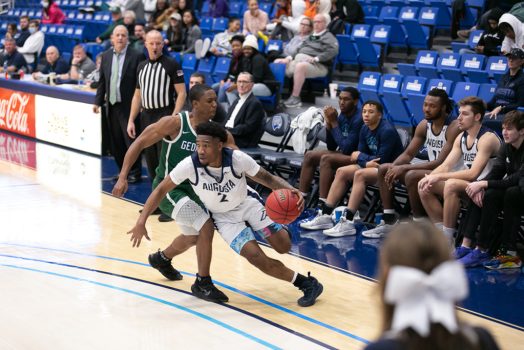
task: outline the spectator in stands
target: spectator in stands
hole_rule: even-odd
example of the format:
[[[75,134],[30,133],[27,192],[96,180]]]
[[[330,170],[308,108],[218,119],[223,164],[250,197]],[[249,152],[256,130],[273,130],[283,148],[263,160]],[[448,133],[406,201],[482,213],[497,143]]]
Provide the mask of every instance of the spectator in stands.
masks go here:
[[[178,9],[179,13],[183,14],[184,11],[188,10],[192,10],[192,8],[191,3],[185,0],[178,0]]]
[[[244,12],[243,23],[243,35],[252,34],[256,36],[261,36],[266,38],[263,33],[266,29],[269,19],[268,14],[262,10],[259,9],[258,2],[257,0],[248,0],[248,10]]]
[[[385,241],[380,251],[380,269],[378,287],[380,292],[382,315],[382,337],[366,346],[364,350],[405,349],[454,349],[473,350],[477,349],[494,350],[499,349],[493,337],[483,328],[469,326],[459,321],[456,312],[455,303],[465,298],[468,293],[468,281],[462,266],[453,261],[446,241],[440,232],[427,222],[415,222],[393,231]]]
[[[54,1],[55,0],[43,0],[41,4],[43,5],[42,14],[42,24],[63,24],[65,19],[65,15],[62,11]]]
[[[366,101],[362,108],[362,116],[364,124],[360,130],[358,151],[352,152],[350,162],[353,164],[337,169],[335,177],[328,194],[326,201],[313,220],[300,224],[302,228],[313,230],[324,229],[323,233],[328,236],[337,237],[356,234],[354,222],[355,215],[365,195],[366,186],[374,184],[378,181],[378,168],[380,164],[391,162],[401,154],[403,149],[400,137],[394,126],[383,117],[383,107],[378,101]],[[345,214],[333,228],[332,214],[339,201],[346,195],[348,186],[352,182],[351,193]]]
[[[101,44],[105,41],[105,48],[109,48],[110,44],[109,40],[112,34],[115,27],[119,25],[123,25],[124,23],[124,19],[123,19],[120,7],[114,6],[112,6],[108,9],[111,13],[112,18],[112,22],[105,31],[101,34],[95,39],[97,43]]]
[[[40,24],[39,20],[31,20],[29,25],[29,29],[30,35],[26,40],[23,46],[18,48],[18,52],[24,55],[24,57],[28,65],[31,69],[35,69],[38,62],[38,58],[43,48],[44,44],[45,37],[44,33],[40,31]]]
[[[286,75],[293,78],[293,88],[291,96],[283,103],[287,107],[299,107],[302,105],[300,97],[300,93],[303,85],[306,78],[323,77],[327,76],[333,60],[338,54],[338,42],[334,35],[327,31],[327,21],[326,16],[322,14],[317,14],[313,21],[313,34],[305,40],[294,57],[288,56],[283,62],[287,63],[286,71]]]
[[[251,88],[254,96],[271,96],[274,86],[275,78],[265,57],[258,50],[258,43],[256,37],[253,35],[248,35],[245,39],[242,46],[243,55],[240,61],[239,71],[244,72],[248,72],[253,76],[254,84]],[[228,100],[230,105],[238,97],[237,84],[233,83],[227,91]]]
[[[502,11],[498,11],[492,10],[490,14],[487,19],[488,23],[488,27],[481,36],[476,46],[474,51],[467,49],[462,49],[458,52],[461,54],[468,53],[475,53],[482,54],[488,56],[495,56],[499,55],[499,48],[501,45],[504,38],[504,33],[500,29],[498,25],[498,21],[502,15]]]
[[[145,23],[149,23],[152,17],[156,10],[156,8],[157,0],[142,0],[142,1],[144,5],[145,19]]]
[[[20,32],[17,33],[14,38],[16,41],[16,46],[18,47],[22,47],[27,39],[30,35],[29,28],[29,24],[30,20],[28,16],[21,16],[20,19]]]
[[[7,28],[7,30],[5,36],[7,38],[14,38],[16,41],[16,39],[18,36],[18,31],[17,24],[15,23],[8,23]]]
[[[318,14],[320,14],[329,15],[329,14],[331,10],[331,0],[307,0],[309,1],[305,1],[306,5],[306,8],[304,12],[304,15],[312,19]],[[331,20],[326,21],[329,23],[330,21]]]
[[[340,19],[347,23],[353,24],[357,24],[364,23],[364,13],[362,8],[359,2],[355,0],[332,0],[332,9],[330,15],[332,22],[336,20],[336,19]]]
[[[58,50],[55,46],[49,46],[46,50],[46,58],[45,65],[32,74],[33,79],[39,79],[42,75],[46,75],[52,73],[56,73],[57,75],[67,73],[69,69],[68,62],[62,59]]]
[[[198,21],[193,11],[189,10],[185,10],[182,14],[183,24],[182,33],[183,49],[181,52],[182,55],[195,52],[195,44],[198,39],[201,39],[202,33],[200,28],[198,24]]]
[[[89,75],[86,76],[85,81],[86,85],[93,89],[97,89],[99,84],[100,78],[100,71],[101,67],[102,55],[104,53],[99,53],[96,57],[95,64],[96,62],[96,69],[92,71]],[[139,51],[137,52],[141,52],[143,51]]]
[[[291,5],[290,0],[277,0],[276,5],[278,8],[274,18],[272,18],[270,23],[266,26],[267,31],[271,33],[270,38],[285,41],[289,41],[293,37],[293,33],[287,29],[282,26],[282,22],[287,20],[288,17],[291,17]]]
[[[8,73],[17,72],[20,70],[27,70],[27,64],[23,55],[17,51],[17,48],[15,39],[9,38],[4,39],[4,53],[0,57],[0,73],[10,72]]]
[[[524,50],[513,47],[507,55],[509,71],[501,77],[497,85],[494,96],[488,104],[488,110],[492,110],[487,114],[490,118],[495,118],[500,121],[502,119],[501,115],[518,108],[524,106],[524,74],[523,70],[524,58]]]
[[[209,17],[214,18],[227,17],[229,13],[229,8],[228,1],[226,0],[209,0]]]
[[[265,115],[262,103],[253,95],[254,79],[253,75],[248,72],[241,72],[238,76],[237,80],[239,97],[231,106],[228,111],[227,120],[225,126],[233,136],[236,144],[239,148],[257,147],[264,131],[262,126]]]
[[[150,17],[148,21],[148,28],[155,28],[157,25],[159,18],[163,15],[166,10],[168,10],[168,5],[167,0],[157,0],[155,5],[155,9]],[[163,30],[162,25],[160,25],[160,30]]]
[[[137,82],[137,72],[138,66],[143,57],[142,53],[128,47],[128,32],[126,26],[120,25],[114,28],[111,38],[113,49],[102,52],[100,67],[99,84],[97,89],[93,111],[98,114],[101,106],[105,106],[105,122],[107,123],[110,135],[110,143],[111,151],[120,172],[122,169],[125,154],[132,142],[127,132],[129,115],[133,96]],[[141,182],[141,161],[136,161],[126,179],[131,183]]]
[[[194,72],[190,77],[189,86],[189,90],[196,85],[202,84],[206,84],[205,75],[199,72]],[[226,121],[227,113],[224,109],[221,104],[217,104],[217,108],[214,116],[212,120],[223,125]],[[191,112],[192,108],[191,102],[188,95],[182,109],[184,111]]]
[[[243,55],[242,46],[245,39],[243,35],[235,35],[231,40],[232,54],[232,58],[230,64],[229,70],[225,80],[221,80],[219,84],[214,84],[213,87],[217,93],[218,97],[217,101],[220,103],[228,104],[227,92],[228,90],[232,91],[237,87],[233,85],[238,75],[241,71],[241,67],[240,63],[242,59]]]
[[[465,217],[462,231],[464,235],[462,245],[455,250],[455,257],[464,263],[466,267],[474,267],[485,261],[485,266],[491,269],[518,268],[522,266],[521,259],[517,256],[516,239],[520,226],[521,216],[524,212],[522,187],[518,184],[524,173],[524,146],[522,146],[524,139],[524,113],[517,111],[511,111],[505,115],[503,122],[503,133],[504,143],[499,152],[491,170],[484,180],[472,182],[466,188],[466,192],[469,197],[469,206]],[[498,224],[497,219],[501,210],[505,211],[501,234],[502,238],[503,254],[488,262],[490,248],[494,250],[493,242],[499,241],[492,236],[499,230],[493,230]],[[480,223],[480,229],[475,237],[475,233]]]
[[[491,169],[494,158],[499,150],[501,143],[496,133],[482,125],[482,120],[486,109],[484,101],[477,97],[472,96],[462,99],[459,103],[459,115],[457,119],[461,132],[454,141],[452,150],[443,163],[419,181],[418,186],[419,195],[426,212],[433,223],[444,232],[450,243],[454,245],[454,239],[461,197],[465,195],[467,186],[472,182],[484,178]]]
[[[132,41],[130,45],[131,47],[132,48],[140,52],[143,52],[145,43],[145,25],[142,23],[136,23],[134,27],[134,36],[132,37]]]
[[[499,28],[505,35],[502,45],[501,50],[504,55],[510,52],[512,48],[524,49],[524,24],[518,18],[511,14],[505,13],[500,17],[499,22]]]
[[[487,11],[482,15],[474,26],[469,29],[459,30],[457,33],[458,37],[464,40],[468,41],[471,33],[475,30],[482,30],[487,31],[491,28],[488,22],[488,18],[496,18],[497,22],[497,26],[500,18],[505,12],[498,7],[494,7]]]
[[[134,33],[134,28],[136,21],[136,17],[134,12],[130,10],[126,10],[123,14],[123,23],[126,27],[127,28],[129,33]]]
[[[304,17],[304,13],[306,6],[305,0],[291,0],[291,17],[283,19],[281,25],[285,28],[289,30],[294,34],[299,33],[300,20]]]
[[[196,49],[196,55],[198,59],[207,55],[207,48],[209,48],[209,52],[216,56],[232,56],[232,50],[230,40],[236,35],[241,35],[240,28],[240,19],[236,18],[231,18],[229,21],[228,28],[224,32],[215,34],[212,42],[207,37],[200,45],[198,39],[195,45]]]
[[[182,31],[183,33],[182,24],[182,16],[176,12],[171,14],[169,24],[164,42],[167,47],[168,51],[173,51],[180,52],[183,48],[183,38]]]
[[[69,72],[60,76],[61,79],[82,80],[94,70],[96,69],[95,63],[88,57],[84,48],[80,43],[73,48],[73,56]]]
[[[424,100],[423,109],[425,118],[417,126],[413,137],[406,149],[393,163],[382,164],[379,168],[379,178],[378,183],[383,209],[383,221],[377,227],[362,232],[364,237],[373,238],[381,238],[390,231],[399,220],[393,204],[393,198],[396,184],[401,184],[406,186],[410,206],[412,210],[414,221],[420,221],[426,215],[418,193],[418,182],[444,161],[452,149],[454,141],[460,132],[457,121],[451,115],[452,103],[445,91],[441,89],[435,88],[428,92]],[[417,160],[416,156],[423,147],[427,149],[428,161]]]
[[[363,125],[362,113],[358,105],[360,94],[356,88],[352,87],[347,87],[339,93],[339,99],[340,115],[332,106],[324,107],[325,126],[327,131],[326,138],[327,150],[312,150],[305,153],[300,176],[299,188],[305,199],[309,192],[315,171],[319,167],[320,178],[319,181],[319,199],[325,203],[330,187],[335,175],[335,171],[340,167],[351,164],[351,154],[356,151],[359,143],[359,137],[360,131]]]
[[[172,13],[181,13],[179,9],[179,0],[172,0],[169,7],[164,10],[163,11],[155,20],[154,25],[153,23],[153,28],[161,31],[166,29],[165,28],[169,25],[169,19]]]
[[[282,63],[286,64],[287,62],[285,58],[288,57],[293,57],[297,54],[299,49],[304,41],[311,35],[313,28],[313,21],[308,17],[303,16],[300,22],[300,28],[298,33],[293,36],[291,40],[283,45],[283,50],[282,55],[280,52],[268,51],[268,60],[277,55],[283,57],[279,59],[274,60],[275,63]]]
[[[124,3],[123,7],[124,13],[127,11],[133,11],[134,15],[135,15],[135,20],[138,22],[144,22],[145,20],[144,4],[142,0],[126,0]]]

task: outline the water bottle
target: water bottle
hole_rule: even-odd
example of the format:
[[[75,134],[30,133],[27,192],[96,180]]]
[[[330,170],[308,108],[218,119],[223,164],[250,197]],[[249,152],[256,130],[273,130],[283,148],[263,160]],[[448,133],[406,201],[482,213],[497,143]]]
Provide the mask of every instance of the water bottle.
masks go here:
[[[383,214],[381,213],[376,213],[375,216],[375,224],[378,226],[382,222]]]
[[[8,70],[7,72],[8,65],[7,61],[8,60],[4,61],[3,68],[5,74],[5,78],[8,79],[9,75],[8,74]]]
[[[84,82],[84,72],[83,70],[79,70],[78,85],[83,86]]]

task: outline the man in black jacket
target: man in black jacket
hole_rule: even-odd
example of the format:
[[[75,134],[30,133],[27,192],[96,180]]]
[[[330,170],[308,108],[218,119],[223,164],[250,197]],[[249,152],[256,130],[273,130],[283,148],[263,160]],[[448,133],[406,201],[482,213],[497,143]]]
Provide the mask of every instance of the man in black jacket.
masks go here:
[[[262,126],[265,115],[262,103],[253,95],[254,78],[249,72],[242,72],[238,75],[237,82],[237,88],[239,93],[239,97],[231,106],[228,111],[227,120],[225,127],[230,131],[234,138],[236,144],[239,148],[256,147],[261,138],[264,131]]]
[[[132,141],[127,133],[128,117],[130,113],[131,102],[133,97],[136,85],[136,74],[138,65],[144,58],[143,54],[128,47],[128,32],[126,26],[119,25],[114,28],[113,33],[111,38],[113,47],[103,53],[100,71],[100,78],[93,109],[95,113],[98,113],[101,106],[106,102],[106,118],[111,138],[110,143],[110,149],[120,170],[123,164],[124,156]],[[133,166],[128,177],[129,183],[135,183],[141,180],[141,163],[139,158]]]

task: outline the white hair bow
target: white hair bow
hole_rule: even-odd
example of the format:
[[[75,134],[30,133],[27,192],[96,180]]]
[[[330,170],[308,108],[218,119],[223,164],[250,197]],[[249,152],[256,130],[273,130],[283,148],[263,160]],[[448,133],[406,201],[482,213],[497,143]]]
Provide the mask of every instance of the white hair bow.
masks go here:
[[[458,328],[454,307],[456,301],[464,299],[468,293],[467,279],[462,264],[455,261],[446,261],[434,269],[429,275],[417,269],[404,266],[395,266],[390,269],[385,290],[385,302],[396,305],[391,328],[391,330],[403,330],[409,327],[413,328],[418,334],[424,337],[428,335],[431,323],[440,323],[453,334]]]

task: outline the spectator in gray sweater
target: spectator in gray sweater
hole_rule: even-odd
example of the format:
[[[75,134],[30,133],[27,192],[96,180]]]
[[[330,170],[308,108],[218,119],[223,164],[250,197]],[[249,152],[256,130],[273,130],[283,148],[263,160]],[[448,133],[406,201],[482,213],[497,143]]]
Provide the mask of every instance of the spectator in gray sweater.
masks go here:
[[[292,95],[284,103],[286,107],[299,107],[302,105],[300,97],[300,93],[303,85],[306,78],[324,77],[328,75],[332,61],[339,52],[338,42],[335,36],[326,30],[327,26],[327,16],[322,14],[317,14],[313,20],[313,33],[302,43],[294,57],[289,56],[280,62],[287,64],[286,71],[286,75],[294,79]]]

